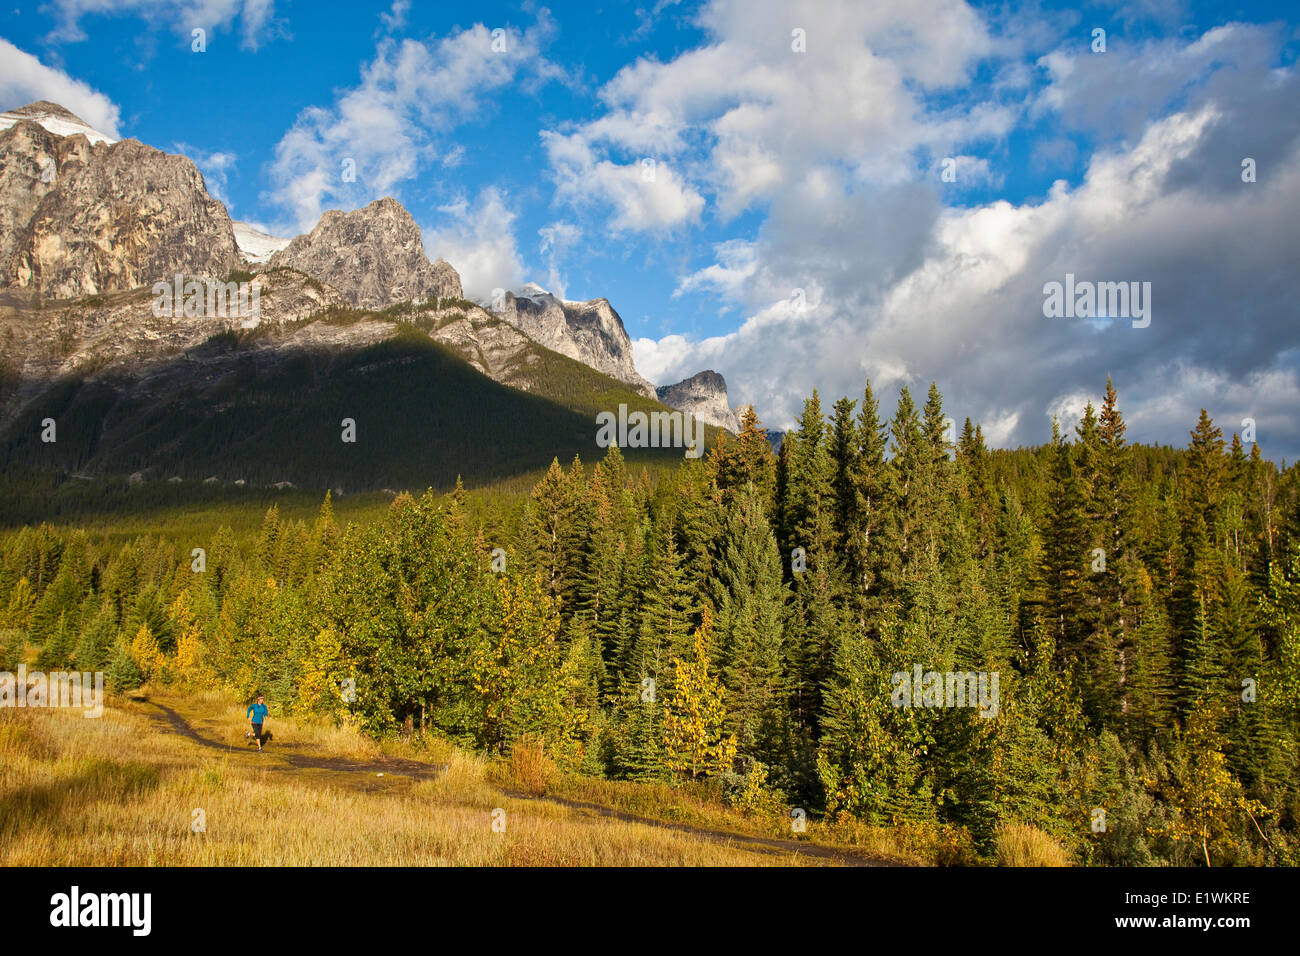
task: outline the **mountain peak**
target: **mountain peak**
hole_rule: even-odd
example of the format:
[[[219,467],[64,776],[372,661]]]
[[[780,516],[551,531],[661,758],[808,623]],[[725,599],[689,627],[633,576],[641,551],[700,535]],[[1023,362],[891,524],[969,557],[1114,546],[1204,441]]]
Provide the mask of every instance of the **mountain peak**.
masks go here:
[[[565,355],[628,384],[647,397],[654,397],[654,387],[635,370],[631,342],[620,316],[604,298],[585,301],[561,300],[535,283],[530,282],[507,296],[502,317],[530,338],[549,349]]]
[[[740,413],[729,406],[726,381],[721,374],[711,369],[702,371],[678,383],[656,387],[656,397],[666,405],[686,411],[705,422],[738,433],[740,429]]]
[[[0,114],[0,130],[7,129],[21,120],[28,120],[39,124],[49,132],[61,137],[65,137],[79,133],[86,136],[92,145],[102,142],[111,144],[117,142],[113,138],[95,129],[78,116],[59,104],[44,100],[40,100]]]
[[[35,118],[45,116],[55,117],[86,125],[85,121],[61,105],[50,101],[38,100],[16,109],[9,111],[13,115]]]
[[[422,232],[407,209],[393,198],[385,196],[353,211],[327,210],[310,233],[295,237],[287,246],[270,257],[272,267],[292,267],[337,288],[357,308],[380,308],[404,300],[423,300],[432,296],[461,298],[462,292],[459,275],[442,258],[431,264],[424,250]]]
[[[137,288],[182,272],[201,275],[225,275],[240,262],[225,205],[208,194],[200,171],[187,157],[167,154],[134,140],[112,141],[57,104],[39,101],[0,116],[0,220],[0,285],[59,299]]]

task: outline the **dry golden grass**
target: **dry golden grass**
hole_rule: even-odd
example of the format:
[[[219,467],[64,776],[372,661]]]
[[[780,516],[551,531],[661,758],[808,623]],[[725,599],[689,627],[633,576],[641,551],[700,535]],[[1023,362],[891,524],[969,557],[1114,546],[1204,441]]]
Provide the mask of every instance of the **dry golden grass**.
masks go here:
[[[540,742],[525,739],[517,742],[512,748],[508,759],[505,776],[507,785],[510,789],[522,792],[532,796],[539,796],[547,792],[548,783],[557,772],[554,762],[550,760]]]
[[[195,865],[785,865],[818,861],[607,817],[549,801],[508,798],[493,783],[489,762],[443,743],[415,752],[390,744],[382,748],[351,730],[273,717],[268,726],[277,737],[265,755],[243,746],[244,711],[220,696],[157,699],[181,713],[202,736],[230,747],[207,746],[168,730],[148,704],[114,699],[97,720],[58,710],[0,710],[0,865],[190,866]],[[399,773],[378,774],[339,766],[339,761],[378,760],[382,750],[442,767],[436,778],[419,780]],[[544,759],[525,754],[510,775],[543,787],[551,771]],[[496,810],[504,811],[504,832],[492,827]],[[196,810],[202,810],[203,828],[196,827]]]
[[[793,833],[792,818],[784,813],[768,816],[747,814],[725,804],[717,788],[701,782],[675,786],[664,783],[617,781],[594,777],[559,774],[549,777],[547,791],[550,796],[598,804],[632,815],[704,828],[725,830],[765,838],[793,840],[815,846],[844,851],[898,865],[947,865],[974,862],[973,852],[958,859],[947,845],[943,834],[900,828],[870,827],[856,822],[838,823],[807,818],[803,834]]]
[[[998,828],[995,840],[998,863],[1002,866],[1025,867],[1065,867],[1070,865],[1067,853],[1053,837],[1033,826],[1024,824],[1004,824]]]

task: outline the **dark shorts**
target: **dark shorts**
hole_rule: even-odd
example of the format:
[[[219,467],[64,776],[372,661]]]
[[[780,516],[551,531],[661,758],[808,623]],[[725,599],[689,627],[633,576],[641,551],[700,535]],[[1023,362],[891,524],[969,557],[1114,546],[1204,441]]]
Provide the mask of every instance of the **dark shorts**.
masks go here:
[[[252,729],[254,738],[260,741],[262,736],[262,723],[252,723]]]

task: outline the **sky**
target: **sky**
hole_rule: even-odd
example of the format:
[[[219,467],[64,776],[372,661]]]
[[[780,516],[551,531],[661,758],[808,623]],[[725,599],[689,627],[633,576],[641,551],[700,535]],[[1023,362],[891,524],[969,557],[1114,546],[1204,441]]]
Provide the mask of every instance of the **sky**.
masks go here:
[[[902,385],[921,395],[936,380],[950,416],[979,422],[993,447],[1043,443],[1056,414],[1068,428],[1113,377],[1132,440],[1183,446],[1202,406],[1228,434],[1251,431],[1265,457],[1293,462],[1300,453],[1300,17],[1293,1],[1104,0],[1089,4],[944,0],[644,0],[640,3],[451,3],[272,0],[48,0],[13,6],[0,25],[0,109],[54,99],[103,132],[190,156],[234,217],[282,237],[310,230],[324,209],[352,209],[389,194],[412,211],[430,256],[451,262],[472,299],[533,281],[566,299],[609,298],[632,336],[638,370],[663,385],[710,367],[726,376],[732,405],[753,403],[767,425],[787,428],[815,387],[824,401],[860,396],[868,378],[888,414]],[[1149,291],[1149,315],[1046,316],[1046,289],[1071,275],[1077,283],[1133,283]]]

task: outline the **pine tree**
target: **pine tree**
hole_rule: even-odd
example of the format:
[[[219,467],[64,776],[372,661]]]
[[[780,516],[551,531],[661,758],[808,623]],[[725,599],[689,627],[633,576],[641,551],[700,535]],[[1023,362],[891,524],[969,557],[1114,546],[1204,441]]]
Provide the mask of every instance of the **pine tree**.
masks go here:
[[[571,611],[581,530],[577,523],[580,498],[579,488],[572,474],[567,474],[554,458],[545,476],[533,489],[533,547],[538,557],[547,593],[566,612]]]
[[[832,544],[838,553],[845,554],[852,542],[850,530],[860,523],[860,504],[855,480],[860,470],[858,461],[859,443],[854,413],[856,402],[847,398],[841,398],[834,404],[828,450],[832,472],[831,477],[832,510],[834,523]]]
[[[849,578],[857,607],[859,626],[864,627],[879,614],[883,605],[882,590],[896,555],[886,547],[886,536],[893,500],[892,471],[885,459],[887,438],[879,417],[879,406],[868,380],[856,424],[857,448],[855,458],[856,469],[851,482],[855,499],[854,517],[847,529],[848,541],[846,556]]]
[[[918,539],[921,532],[923,492],[917,478],[925,465],[927,455],[923,446],[920,421],[908,389],[904,386],[900,391],[897,409],[890,426],[893,456],[889,464],[893,498],[884,535],[884,549],[894,557],[886,567],[884,585],[886,599],[900,598],[910,568],[917,561]]]
[[[775,493],[775,478],[776,460],[767,434],[751,404],[742,412],[741,431],[738,437],[736,455],[736,490],[752,484],[759,495],[765,509],[770,511]]]
[[[812,397],[806,400],[796,429],[785,437],[790,449],[785,480],[785,512],[783,516],[783,548],[787,553],[795,547],[802,547],[811,552],[815,544],[822,544],[828,553],[834,542],[828,538],[815,543],[813,539],[830,524],[821,522],[822,513],[832,508],[832,464],[828,450],[827,432],[819,398],[815,389]]]
[[[684,656],[688,648],[693,617],[698,609],[693,605],[672,527],[657,528],[657,540],[649,589],[642,595],[638,654],[644,670],[647,660],[666,661],[670,655]]]
[[[1176,614],[1174,625],[1182,636],[1180,660],[1182,714],[1189,713],[1194,703],[1203,697],[1211,699],[1222,694],[1226,654],[1216,627],[1218,605],[1225,573],[1223,554],[1215,544],[1213,534],[1221,516],[1226,469],[1222,432],[1202,409],[1187,451],[1184,481],[1180,497],[1180,536],[1179,575],[1174,595]]]
[[[729,507],[722,536],[713,594],[715,664],[720,667],[728,694],[729,728],[736,738],[740,754],[771,766],[781,766],[789,761],[788,692],[785,678],[784,617],[788,593],[783,577],[779,550],[765,515],[760,492],[751,488]]]
[[[1127,736],[1145,746],[1172,733],[1175,704],[1175,681],[1173,651],[1169,635],[1169,621],[1149,575],[1144,569],[1139,571],[1134,612],[1134,625],[1126,699],[1129,704],[1122,713],[1127,729]]]
[[[1082,578],[1090,557],[1087,547],[1087,530],[1084,509],[1084,490],[1077,473],[1070,444],[1059,437],[1059,432],[1052,448],[1052,468],[1048,488],[1048,510],[1043,549],[1043,575],[1046,587],[1045,608],[1049,613],[1059,661],[1080,659],[1083,653],[1083,636],[1080,632],[1081,610],[1083,601]]]

